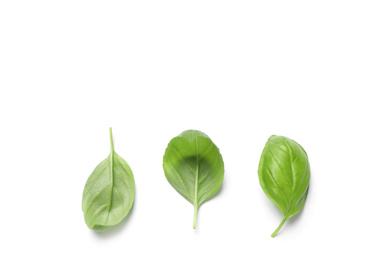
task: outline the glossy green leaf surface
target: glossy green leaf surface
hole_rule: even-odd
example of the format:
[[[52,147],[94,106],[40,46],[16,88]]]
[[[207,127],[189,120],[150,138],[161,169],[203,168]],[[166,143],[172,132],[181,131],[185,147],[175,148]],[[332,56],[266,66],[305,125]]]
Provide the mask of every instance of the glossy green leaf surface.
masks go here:
[[[310,173],[310,168],[308,158],[304,149],[296,142],[286,137],[273,135],[268,140],[262,153],[259,165],[258,172],[261,187],[269,199],[273,201],[284,214],[284,218],[279,226],[272,235],[273,238],[281,228],[287,219],[296,214],[304,207],[309,189]]]
[[[127,162],[116,153],[113,147],[112,131],[110,127],[110,132],[111,150],[109,156],[100,163],[98,165],[89,177],[85,185],[82,200],[82,209],[84,213],[84,218],[86,223],[90,229],[99,230],[104,230],[121,222],[129,212],[133,204],[135,193],[135,184],[133,174]]]
[[[215,195],[220,188],[222,184],[224,176],[224,165],[222,157],[218,148],[207,135],[199,131],[193,130],[187,130],[171,140],[166,149],[163,159],[163,166],[166,178],[173,187],[186,199],[194,205],[194,209],[193,228],[196,229],[196,224],[198,209],[200,205]]]

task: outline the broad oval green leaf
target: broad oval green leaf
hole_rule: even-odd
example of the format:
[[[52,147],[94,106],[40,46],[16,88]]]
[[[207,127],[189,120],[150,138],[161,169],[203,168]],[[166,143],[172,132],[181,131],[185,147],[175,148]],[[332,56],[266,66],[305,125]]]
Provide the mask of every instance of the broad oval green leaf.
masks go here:
[[[135,193],[135,184],[133,174],[127,162],[116,153],[113,148],[112,129],[110,128],[111,151],[108,157],[100,163],[98,165],[89,177],[85,185],[82,200],[82,209],[84,213],[84,219],[89,228],[100,231],[104,230],[121,222],[129,212],[133,204]]]
[[[287,219],[296,214],[304,207],[309,189],[310,173],[310,168],[308,158],[304,149],[296,142],[286,137],[273,135],[269,138],[261,155],[258,171],[259,178],[261,187],[269,199],[272,200],[283,213],[284,217],[280,225],[271,236],[274,237],[279,231]]]
[[[170,184],[175,188],[177,192],[194,205],[194,209],[193,228],[196,228],[197,213],[200,205],[215,195],[220,188],[222,184],[224,176],[224,165],[222,157],[218,148],[205,133],[195,130],[188,130],[183,132],[178,136],[172,139],[169,143],[163,158],[163,166],[166,177]]]

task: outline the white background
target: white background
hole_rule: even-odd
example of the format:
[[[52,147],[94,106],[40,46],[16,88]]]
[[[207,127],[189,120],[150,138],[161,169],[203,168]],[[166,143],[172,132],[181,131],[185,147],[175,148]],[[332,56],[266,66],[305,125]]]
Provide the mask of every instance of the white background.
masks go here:
[[[390,1],[331,0],[323,1],[228,1],[199,0],[157,1],[30,1],[2,0],[0,4],[0,187],[1,259],[193,259],[349,259],[359,256],[363,259],[389,259],[389,233],[390,129],[389,122],[390,100]],[[225,177],[221,193],[200,207],[197,229],[192,229],[193,207],[171,187],[165,178],[162,166],[163,154],[170,139],[187,129],[198,129],[208,134],[220,149],[225,163]],[[282,214],[267,198],[259,185],[257,169],[263,146],[271,134],[287,136],[299,142],[307,151],[311,165],[311,187],[304,211],[286,223],[276,238],[269,237],[282,220]],[[84,222],[81,203],[84,184],[96,165],[109,154],[109,126],[113,127],[115,149],[132,167],[136,184],[135,204],[130,216],[118,226],[104,233],[90,231]]]

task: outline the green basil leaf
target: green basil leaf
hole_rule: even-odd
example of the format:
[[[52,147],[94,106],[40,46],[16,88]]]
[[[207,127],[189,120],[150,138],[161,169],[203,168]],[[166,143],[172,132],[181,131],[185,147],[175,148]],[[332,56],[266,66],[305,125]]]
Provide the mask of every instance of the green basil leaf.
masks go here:
[[[108,157],[99,164],[98,165],[89,177],[85,185],[83,194],[82,205],[85,221],[90,229],[99,230],[104,230],[121,222],[129,212],[133,204],[135,193],[135,184],[133,174],[129,166],[124,159],[119,156],[114,150],[113,145],[112,130],[110,127],[110,133],[111,151]]]
[[[286,137],[273,135],[268,140],[262,153],[259,165],[258,172],[261,187],[269,199],[273,201],[283,213],[284,217],[280,225],[271,236],[273,237],[276,235],[288,218],[298,213],[303,207],[306,201],[309,188],[310,174],[310,170],[308,158],[304,149],[296,142]]]
[[[207,135],[199,131],[193,130],[189,130],[182,133],[170,141],[163,157],[163,166],[166,178],[173,187],[186,199],[194,205],[194,209],[193,228],[196,228],[197,213],[200,205],[212,197],[221,187],[224,176],[224,165],[223,160],[218,148]]]

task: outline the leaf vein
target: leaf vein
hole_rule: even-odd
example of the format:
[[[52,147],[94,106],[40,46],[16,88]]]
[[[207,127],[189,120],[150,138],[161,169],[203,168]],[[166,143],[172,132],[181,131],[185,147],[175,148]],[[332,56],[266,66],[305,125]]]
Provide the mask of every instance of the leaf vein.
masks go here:
[[[89,224],[90,225],[98,214],[105,208],[109,205],[106,204],[104,205],[100,208],[99,209],[93,216],[90,221]]]
[[[308,167],[309,165],[308,162],[305,170],[305,172],[298,187],[292,195],[290,200],[290,204],[292,200],[296,194],[299,190],[302,185],[308,171]]]
[[[102,188],[100,192],[92,199],[88,207],[85,212],[86,215],[92,205],[94,201],[104,190],[110,186],[110,184],[107,184],[106,186]]]
[[[278,167],[281,172],[285,172],[281,169],[280,164],[278,160],[273,154],[274,153],[270,152],[271,157],[275,160]],[[292,180],[289,178],[292,177],[287,175],[289,174],[285,174],[286,178],[287,177],[286,179],[288,179],[291,185],[292,184],[293,184]]]
[[[122,175],[118,169],[114,167],[115,172],[116,171],[120,178],[127,188],[128,189],[130,189],[128,185],[124,179]]]
[[[210,149],[211,148],[213,143],[211,141],[209,145],[199,158],[200,161]]]
[[[214,162],[212,166],[212,168],[211,166],[208,172],[205,177],[201,180],[200,179],[199,184],[201,184],[208,176],[212,169],[213,170],[215,168],[216,162],[220,161],[217,159],[219,159],[219,155],[217,155],[217,158]],[[218,154],[218,151],[217,152]]]
[[[115,186],[114,188],[114,192],[115,190],[118,195],[122,203],[123,204],[121,204],[124,209],[124,202],[119,192],[116,188]]]
[[[90,183],[88,184],[92,184],[90,188],[89,189],[85,194],[88,194],[93,187],[98,178],[100,177],[104,170],[108,165],[110,163],[107,163],[98,174],[98,176]]]
[[[267,165],[266,167],[268,174],[271,178],[275,184],[279,191],[282,195],[286,203],[288,204],[288,200],[286,198],[280,187],[274,178],[271,172],[268,167]],[[290,205],[286,205],[288,206]]]
[[[193,200],[193,198],[189,191],[189,190],[183,180],[181,176],[176,169],[172,163],[169,157],[167,157],[168,159],[168,161],[174,171],[181,181],[187,192],[190,198]]]
[[[180,155],[181,159],[185,162],[186,165],[193,174],[193,175],[197,175],[196,174],[193,169],[192,169],[188,163],[184,158],[183,156],[177,148],[173,145],[172,146],[176,152]]]

